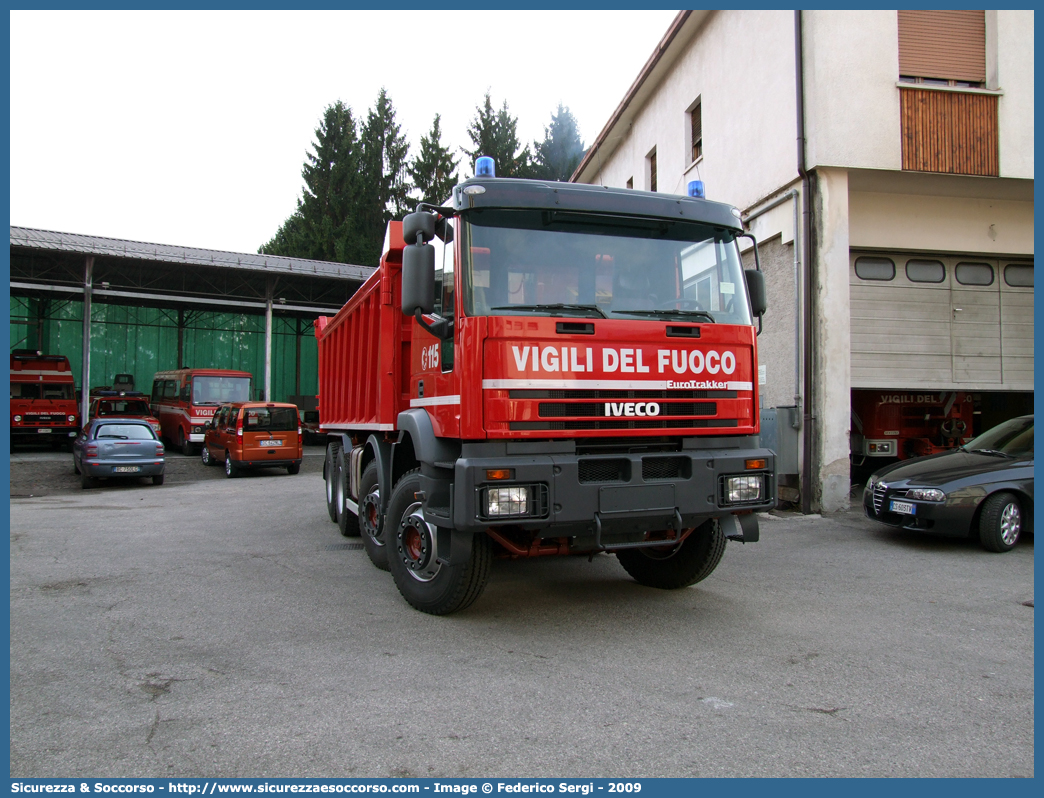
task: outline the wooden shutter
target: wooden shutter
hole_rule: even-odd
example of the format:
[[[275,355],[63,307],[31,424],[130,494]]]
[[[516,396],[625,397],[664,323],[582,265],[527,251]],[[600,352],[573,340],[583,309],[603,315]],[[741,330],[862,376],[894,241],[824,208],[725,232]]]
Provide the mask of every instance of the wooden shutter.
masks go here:
[[[906,76],[954,80],[982,83],[986,81],[985,50],[985,12],[981,10],[899,10],[898,15],[899,59],[899,75]]]
[[[695,105],[690,113],[691,129],[691,142],[692,146],[691,155],[691,160],[695,161],[701,157],[702,153],[702,103]]]

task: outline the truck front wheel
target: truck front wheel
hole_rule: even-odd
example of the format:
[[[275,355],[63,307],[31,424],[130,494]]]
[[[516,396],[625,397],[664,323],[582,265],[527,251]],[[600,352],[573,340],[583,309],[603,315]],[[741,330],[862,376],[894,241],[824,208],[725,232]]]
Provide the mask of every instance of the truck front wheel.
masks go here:
[[[717,521],[712,519],[697,528],[676,548],[644,548],[619,550],[615,553],[622,567],[639,583],[646,586],[663,589],[678,589],[698,583],[711,574],[722,558],[726,544],[726,539]]]
[[[468,607],[480,596],[488,580],[492,561],[492,546],[488,536],[481,534],[475,535],[470,560],[452,565],[440,563],[436,557],[436,528],[424,521],[420,502],[415,495],[421,489],[418,469],[403,475],[395,486],[390,499],[384,529],[389,569],[402,596],[413,607],[428,614],[443,615]]]

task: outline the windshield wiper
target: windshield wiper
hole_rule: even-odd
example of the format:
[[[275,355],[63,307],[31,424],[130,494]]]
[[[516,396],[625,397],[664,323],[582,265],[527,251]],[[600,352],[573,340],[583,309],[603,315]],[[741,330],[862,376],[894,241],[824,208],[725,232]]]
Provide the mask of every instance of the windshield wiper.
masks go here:
[[[614,309],[613,313],[619,313],[636,315],[657,316],[676,316],[699,317],[705,318],[712,323],[715,323],[715,319],[709,312],[701,310],[677,309],[635,309],[631,310],[621,309]]]
[[[968,452],[985,454],[995,456],[999,456],[1011,459],[1013,455],[999,450],[991,449],[963,449]]]
[[[511,305],[491,307],[490,310],[513,310],[536,311],[550,310],[551,311],[573,311],[592,312],[603,318],[608,318],[604,312],[599,306],[592,304],[579,304],[556,303],[552,304]]]

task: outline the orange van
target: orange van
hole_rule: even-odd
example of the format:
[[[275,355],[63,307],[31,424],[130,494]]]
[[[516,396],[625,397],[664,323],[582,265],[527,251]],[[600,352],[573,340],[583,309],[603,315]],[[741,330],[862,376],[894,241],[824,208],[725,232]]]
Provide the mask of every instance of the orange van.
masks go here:
[[[226,477],[236,477],[243,469],[275,467],[285,467],[289,474],[298,474],[302,460],[302,449],[300,420],[297,406],[289,403],[235,402],[220,405],[215,412],[213,419],[206,425],[201,453],[202,461],[206,466],[224,464]]]

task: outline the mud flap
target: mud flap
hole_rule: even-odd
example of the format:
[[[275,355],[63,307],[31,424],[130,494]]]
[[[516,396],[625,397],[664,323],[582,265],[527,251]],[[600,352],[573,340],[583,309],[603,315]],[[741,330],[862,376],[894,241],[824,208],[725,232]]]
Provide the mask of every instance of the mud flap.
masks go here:
[[[740,515],[728,515],[719,519],[722,531],[728,540],[738,541],[743,543],[752,542],[758,542],[760,537],[759,524],[756,514],[751,513]]]
[[[446,565],[456,565],[466,563],[471,557],[474,533],[461,531],[443,527],[437,527],[436,548],[438,561]]]

